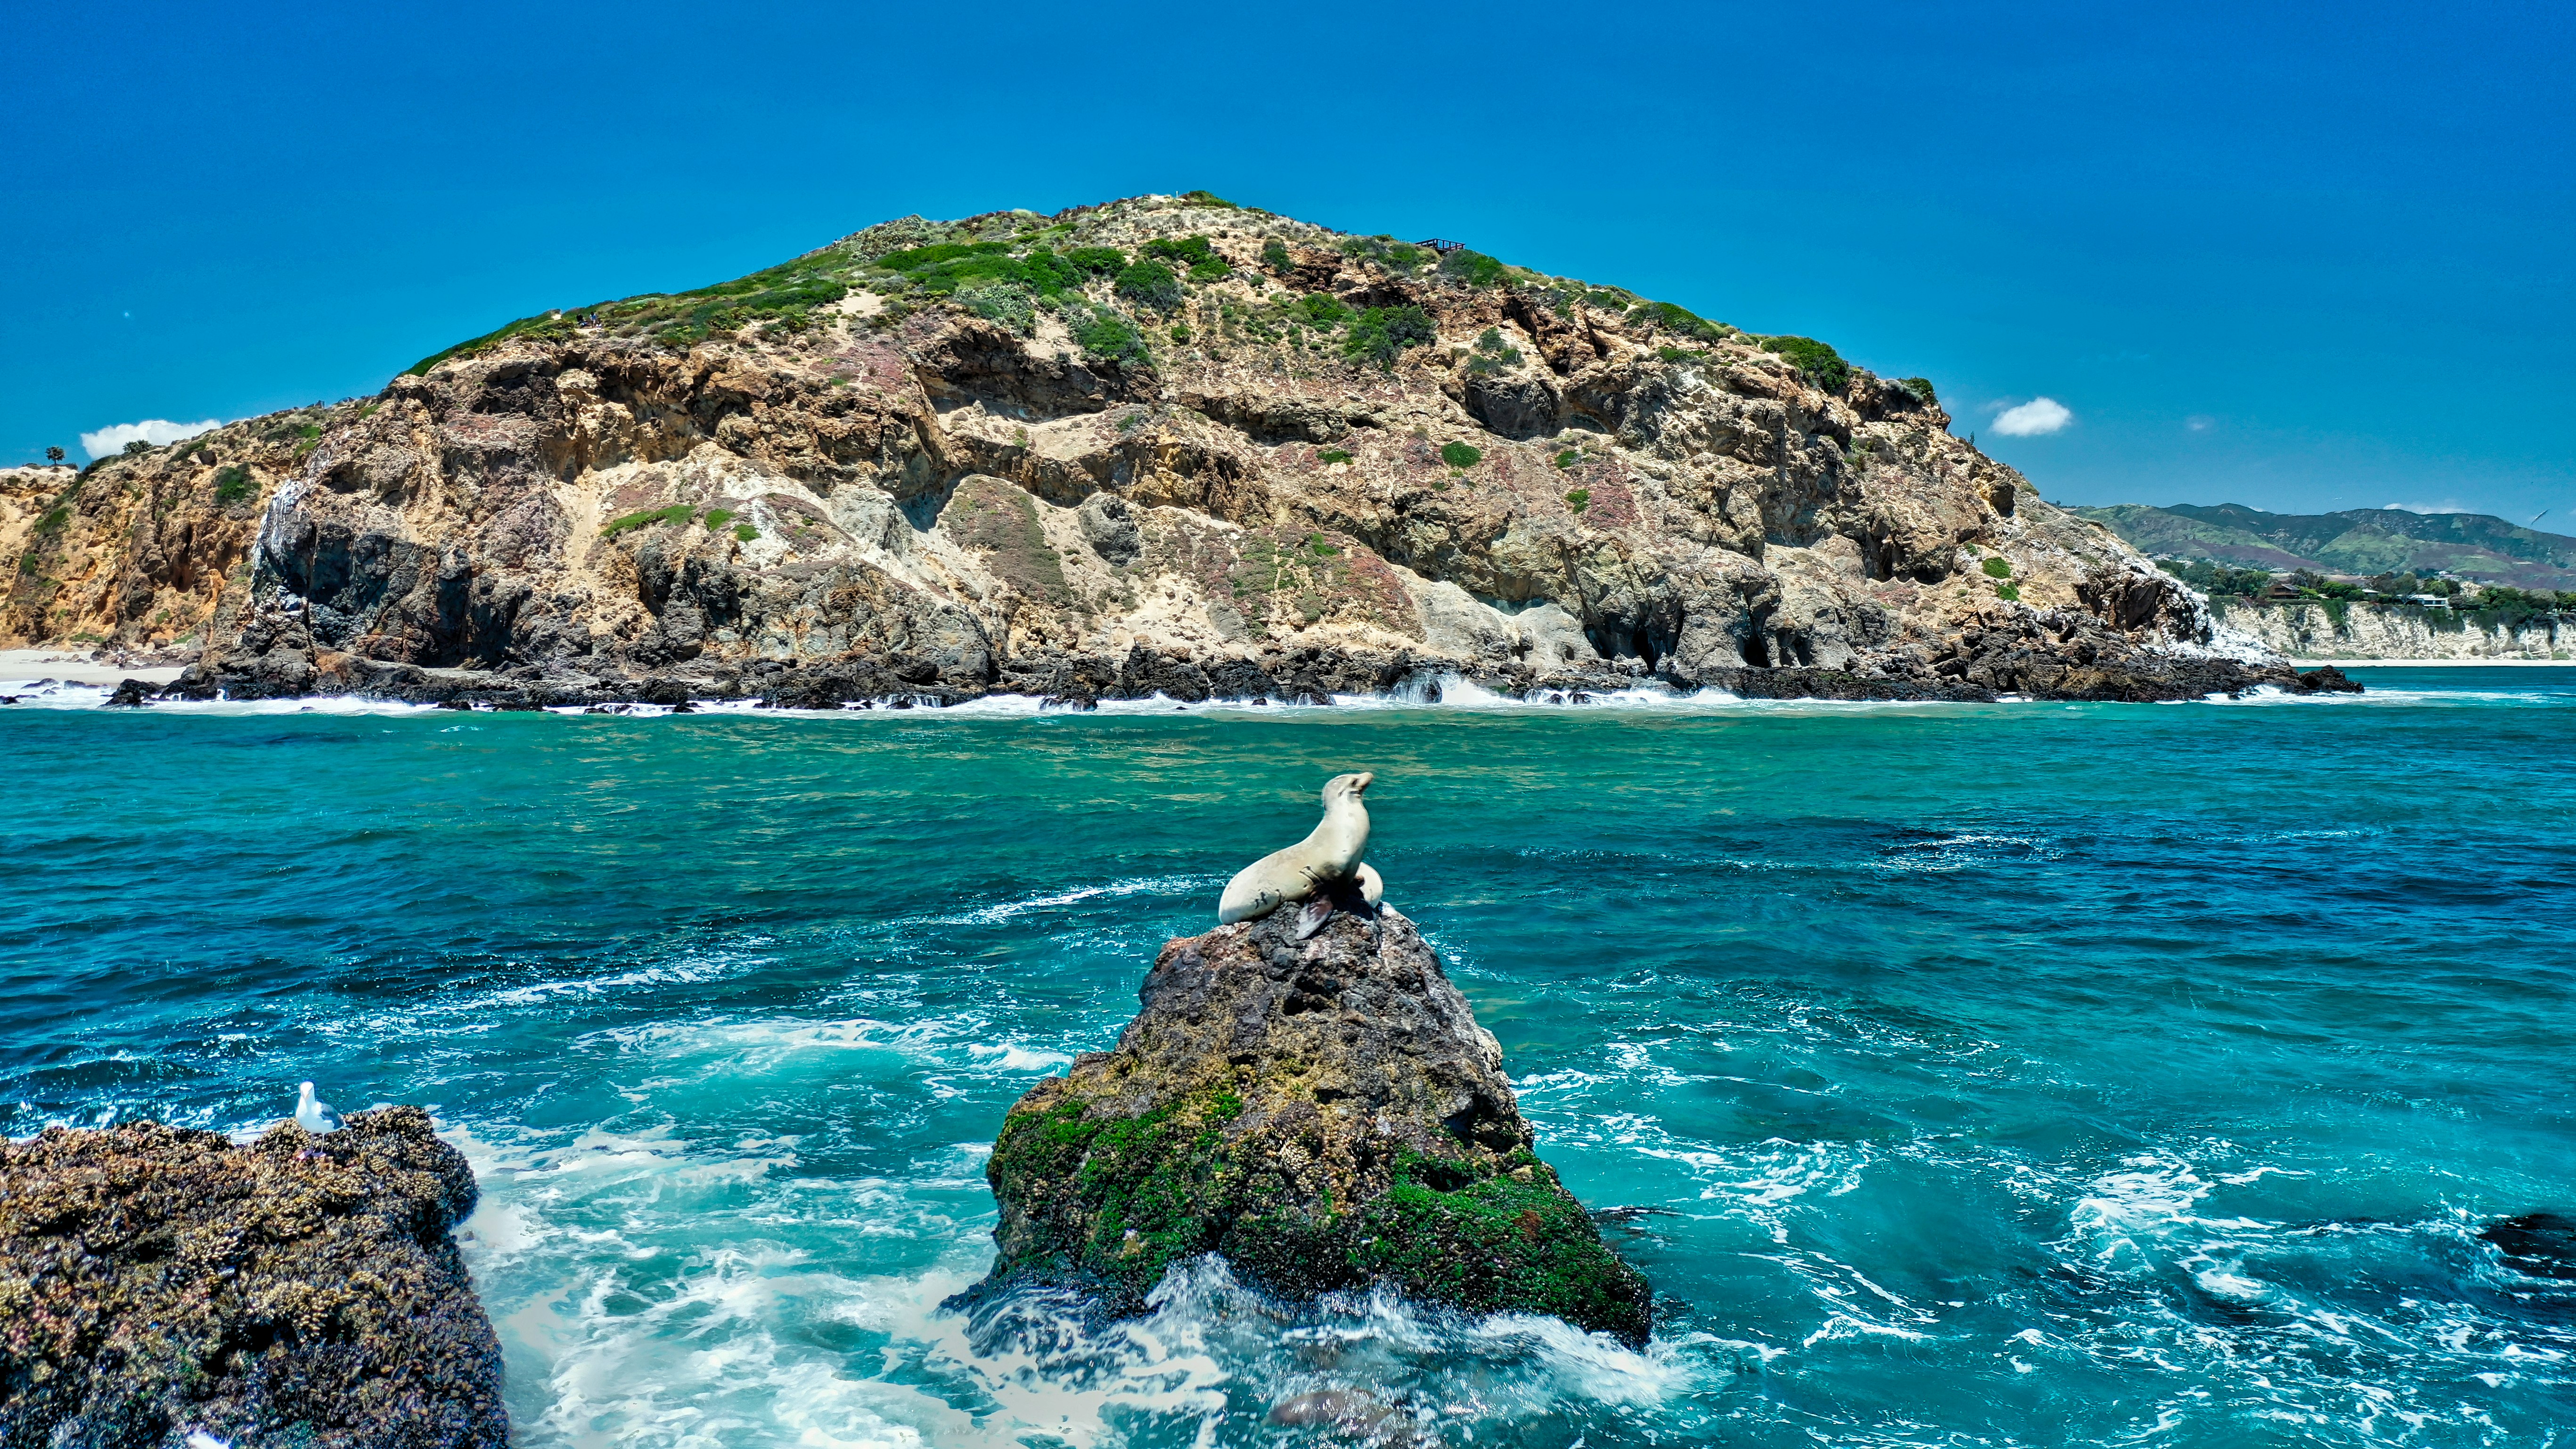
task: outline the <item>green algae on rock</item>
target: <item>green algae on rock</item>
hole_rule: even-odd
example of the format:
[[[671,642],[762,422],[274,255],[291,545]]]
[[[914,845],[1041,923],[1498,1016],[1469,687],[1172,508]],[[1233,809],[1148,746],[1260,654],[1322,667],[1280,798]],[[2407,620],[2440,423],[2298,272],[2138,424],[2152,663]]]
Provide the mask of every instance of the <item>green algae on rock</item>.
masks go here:
[[[1412,923],[1390,909],[1373,919],[1337,913],[1315,938],[1298,942],[1288,913],[1168,942],[1139,993],[1143,1008],[1110,1053],[1090,1053],[1029,1091],[1005,1118],[987,1173],[1001,1209],[994,1274],[975,1293],[1026,1280],[1081,1284],[1115,1311],[1132,1313],[1175,1261],[1213,1251],[1266,1290],[1297,1297],[1384,1281],[1415,1297],[1479,1312],[1532,1311],[1642,1344],[1653,1324],[1646,1281],[1605,1246],[1589,1215],[1536,1154],[1492,1037],[1482,1030]]]
[[[469,1166],[417,1107],[351,1113],[342,1129],[317,1137],[287,1122],[246,1147],[217,1134],[142,1122],[94,1132],[53,1128],[21,1143],[0,1142],[0,1445],[172,1445],[199,1433],[230,1444],[301,1444],[313,1449],[476,1449],[508,1443],[499,1346],[449,1233],[478,1195]]]

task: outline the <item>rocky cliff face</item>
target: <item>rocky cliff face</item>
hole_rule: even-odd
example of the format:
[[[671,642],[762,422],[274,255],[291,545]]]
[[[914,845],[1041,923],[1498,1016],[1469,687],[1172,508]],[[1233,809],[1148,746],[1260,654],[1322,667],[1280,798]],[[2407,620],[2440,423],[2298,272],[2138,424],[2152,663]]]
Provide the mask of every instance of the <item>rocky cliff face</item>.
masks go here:
[[[498,1344],[448,1232],[476,1200],[471,1170],[416,1107],[353,1114],[341,1130],[316,1138],[287,1123],[245,1148],[217,1134],[141,1123],[98,1132],[52,1129],[23,1143],[0,1143],[0,1443],[11,1445],[173,1446],[199,1433],[228,1444],[306,1444],[322,1449],[497,1449],[508,1442]]]
[[[2263,647],[2296,658],[2357,661],[2419,659],[2456,660],[2565,660],[2576,656],[2576,630],[2565,616],[2538,615],[2515,623],[2487,623],[2475,615],[2372,603],[2249,603],[2231,600],[2224,607],[2223,628],[2245,635]]]
[[[738,284],[534,317],[429,362],[373,400],[303,415],[285,458],[231,459],[278,427],[94,469],[55,534],[17,524],[22,580],[5,625],[23,641],[102,633],[120,644],[203,638],[196,692],[359,691],[548,701],[758,694],[805,705],[889,695],[1315,695],[1453,674],[1509,691],[1661,681],[1757,694],[2178,696],[2286,677],[2275,662],[2214,657],[2205,608],[2103,528],[2047,506],[2020,476],[1951,436],[1927,383],[1882,380],[1807,339],[1761,339],[1625,292],[1193,199],[1147,197],[1059,214],[885,223]],[[214,465],[241,466],[266,497],[246,576],[235,554],[245,500],[212,504]]]
[[[1030,1279],[1084,1285],[1131,1312],[1175,1261],[1219,1251],[1248,1279],[1296,1297],[1386,1280],[1419,1298],[1475,1310],[1540,1312],[1642,1344],[1652,1324],[1646,1283],[1605,1247],[1587,1214],[1540,1159],[1501,1066],[1501,1056],[1410,921],[1387,909],[1370,918],[1336,913],[1313,939],[1297,940],[1294,910],[1168,943],[1140,991],[1142,1009],[1112,1052],[1088,1054],[1026,1094],[1005,1119],[987,1171],[1002,1212],[991,1287]]]
[[[0,644],[92,645],[195,657],[209,638],[232,639],[248,598],[259,519],[278,483],[300,472],[328,429],[361,413],[365,404],[297,410],[235,423],[176,445],[104,460],[85,468],[0,469],[0,555],[13,561],[4,587],[0,587]]]

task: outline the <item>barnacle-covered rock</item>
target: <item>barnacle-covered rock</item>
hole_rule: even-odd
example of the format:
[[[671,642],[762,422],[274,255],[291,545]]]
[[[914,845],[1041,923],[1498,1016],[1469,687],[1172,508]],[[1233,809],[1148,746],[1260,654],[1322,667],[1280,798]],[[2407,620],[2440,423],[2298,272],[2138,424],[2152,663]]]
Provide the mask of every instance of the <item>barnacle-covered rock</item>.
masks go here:
[[[351,1113],[339,1130],[317,1136],[286,1122],[246,1147],[217,1134],[143,1122],[102,1130],[50,1129],[24,1142],[0,1142],[0,1445],[176,1445],[199,1433],[228,1444],[298,1443],[324,1449],[497,1449],[508,1441],[499,1346],[449,1232],[477,1198],[470,1167],[417,1107]]]

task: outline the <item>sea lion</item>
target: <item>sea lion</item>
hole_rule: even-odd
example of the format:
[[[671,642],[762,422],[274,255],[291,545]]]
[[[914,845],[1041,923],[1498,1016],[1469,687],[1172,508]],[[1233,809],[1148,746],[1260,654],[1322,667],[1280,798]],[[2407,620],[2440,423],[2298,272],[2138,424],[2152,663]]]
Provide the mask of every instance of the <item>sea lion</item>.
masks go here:
[[[1297,844],[1269,854],[1236,874],[1226,886],[1220,901],[1219,923],[1228,924],[1260,918],[1286,904],[1307,901],[1311,923],[1301,920],[1300,937],[1313,934],[1329,916],[1336,891],[1353,892],[1371,910],[1383,899],[1383,884],[1375,871],[1359,860],[1368,840],[1370,821],[1361,797],[1375,776],[1365,771],[1333,777],[1323,788],[1324,817],[1309,835]]]

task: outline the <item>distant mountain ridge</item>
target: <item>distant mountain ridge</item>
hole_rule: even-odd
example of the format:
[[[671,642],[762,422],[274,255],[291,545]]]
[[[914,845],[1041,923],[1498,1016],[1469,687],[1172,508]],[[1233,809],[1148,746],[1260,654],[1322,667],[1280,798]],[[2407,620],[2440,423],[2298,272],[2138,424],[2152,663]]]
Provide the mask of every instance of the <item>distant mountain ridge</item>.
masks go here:
[[[2486,514],[2427,514],[2392,508],[2347,510],[2315,515],[2277,514],[2233,504],[2156,506],[2124,504],[2105,507],[2071,507],[2069,511],[2109,527],[2123,540],[2147,555],[2283,570],[2303,568],[2334,574],[2445,573],[2471,582],[2529,589],[2576,590],[2576,537],[2543,532]]]

